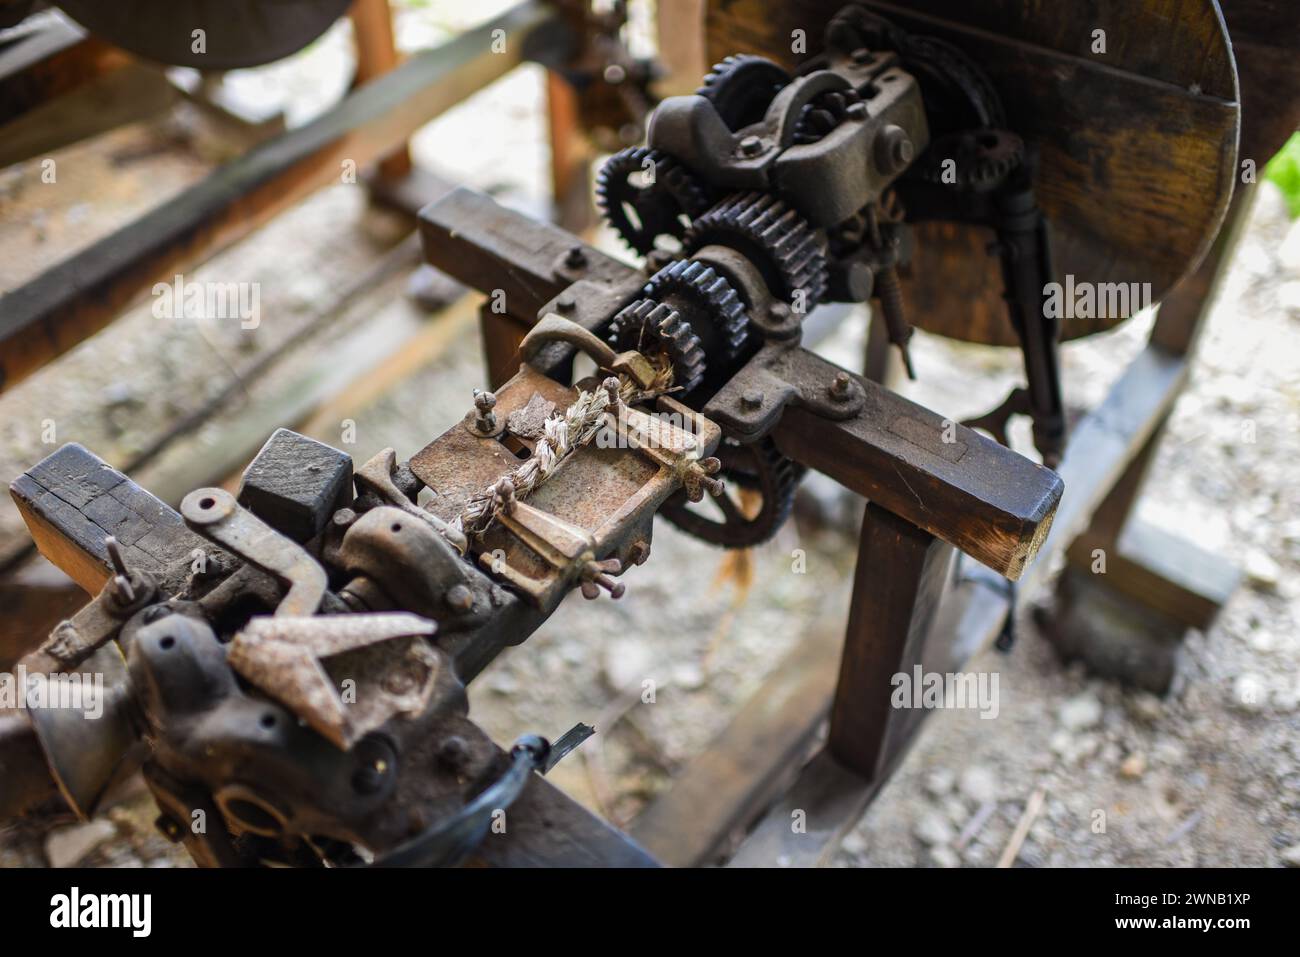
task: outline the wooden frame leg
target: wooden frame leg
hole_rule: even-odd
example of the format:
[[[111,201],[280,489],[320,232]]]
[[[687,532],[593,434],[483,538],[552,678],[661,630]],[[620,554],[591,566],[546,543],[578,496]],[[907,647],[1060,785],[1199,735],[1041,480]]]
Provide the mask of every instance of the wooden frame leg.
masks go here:
[[[551,151],[551,183],[557,223],[571,232],[583,234],[596,222],[590,194],[590,169],[591,153],[581,127],[577,94],[567,80],[554,70],[546,73],[546,86],[548,109],[548,132]]]
[[[392,15],[388,0],[355,0],[349,13],[353,25],[357,59],[355,83],[359,86],[394,68],[399,62],[392,25]],[[411,173],[413,166],[408,147],[404,144],[378,162],[378,171],[381,179],[391,182],[402,179]]]
[[[484,359],[486,365],[489,388],[494,389],[503,384],[518,372],[520,363],[519,346],[529,329],[528,325],[507,314],[492,312],[490,299],[480,307],[480,326]]]
[[[891,703],[895,675],[922,663],[926,638],[952,572],[955,548],[874,504],[868,504],[862,525],[853,595],[839,677],[831,712],[829,750],[843,764],[870,780],[883,776],[905,749],[907,740],[926,713],[921,709],[895,709]]]

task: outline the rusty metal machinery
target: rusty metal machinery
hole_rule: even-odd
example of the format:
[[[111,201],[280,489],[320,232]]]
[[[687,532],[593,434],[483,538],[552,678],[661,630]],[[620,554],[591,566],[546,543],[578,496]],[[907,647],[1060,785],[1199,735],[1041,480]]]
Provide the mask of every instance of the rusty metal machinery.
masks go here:
[[[591,732],[581,725],[554,743],[530,735],[503,752],[469,719],[464,687],[501,649],[524,641],[571,591],[621,598],[625,573],[650,558],[655,514],[716,545],[746,547],[768,538],[787,517],[794,488],[805,469],[818,469],[871,500],[830,746],[847,767],[878,780],[904,746],[876,709],[879,674],[856,686],[864,653],[852,629],[898,651],[925,633],[958,549],[1006,579],[1017,580],[1045,542],[1063,490],[1057,473],[802,348],[803,321],[820,303],[878,300],[891,340],[905,355],[910,327],[898,286],[918,222],[977,224],[997,233],[1008,318],[1024,352],[1028,386],[978,425],[1000,436],[1010,413],[1030,414],[1039,451],[1054,465],[1066,443],[1055,348],[1060,332],[1041,304],[1052,265],[1046,220],[1036,199],[1037,156],[1007,117],[995,82],[960,47],[851,4],[823,20],[817,52],[794,68],[751,54],[722,59],[695,95],[667,99],[654,110],[645,145],[614,155],[599,177],[601,206],[643,264],[636,268],[468,190],[455,190],[420,213],[427,260],[499,301],[519,330],[517,355],[496,389],[478,393],[462,420],[403,463],[390,448],[366,462],[287,430],[276,431],[246,471],[237,496],[214,487],[192,491],[175,513],[80,446],[65,446],[14,482],[13,493],[42,551],[97,596],[25,662],[31,672],[88,669],[113,676],[109,718],[89,733],[56,711],[32,713],[31,727],[0,726],[0,748],[15,783],[0,806],[9,815],[58,797],[79,814],[90,815],[113,782],[140,765],[163,813],[158,825],[206,865],[452,864],[481,853],[492,813],[536,797],[537,778]],[[599,863],[652,864],[644,852],[591,824]],[[757,509],[731,499],[734,487],[757,491]],[[598,372],[574,379],[579,355]],[[969,654],[954,635],[943,655]],[[32,770],[42,753],[52,776]]]

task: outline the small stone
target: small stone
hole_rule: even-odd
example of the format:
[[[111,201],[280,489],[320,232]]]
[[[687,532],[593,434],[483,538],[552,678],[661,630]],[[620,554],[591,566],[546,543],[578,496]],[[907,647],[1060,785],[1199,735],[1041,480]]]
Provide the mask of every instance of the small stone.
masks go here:
[[[1057,715],[1063,726],[1069,730],[1077,732],[1096,726],[1101,720],[1103,712],[1102,704],[1094,693],[1086,691],[1062,703]]]
[[[1267,687],[1261,676],[1251,673],[1245,673],[1238,676],[1234,682],[1232,695],[1233,703],[1239,710],[1249,713],[1256,713],[1264,710],[1267,704]]]
[[[1143,754],[1136,752],[1126,758],[1120,767],[1120,773],[1122,777],[1133,779],[1140,778],[1145,771],[1147,766],[1146,758]]]
[[[623,637],[613,639],[606,644],[603,662],[603,675],[610,688],[615,691],[622,691],[638,685],[650,676],[651,664],[650,650],[644,642],[635,638]]]
[[[684,662],[676,666],[672,672],[673,683],[684,690],[693,691],[703,687],[706,682],[706,678],[703,669],[695,662]]]
[[[923,786],[926,793],[935,798],[942,798],[951,792],[956,780],[955,775],[949,768],[936,768],[927,775]]]
[[[1281,574],[1280,566],[1271,558],[1262,552],[1254,551],[1246,558],[1244,572],[1251,586],[1260,591],[1271,593],[1276,592]]]
[[[1289,867],[1300,867],[1300,844],[1296,844],[1281,852],[1280,856],[1283,863]]]
[[[932,847],[951,843],[956,838],[956,832],[946,817],[936,811],[929,811],[922,815],[915,825],[913,833],[920,841],[928,846]]]
[[[116,835],[116,829],[110,820],[98,819],[89,822],[55,830],[47,836],[45,846],[46,858],[51,868],[65,868],[77,865],[98,846]]]
[[[998,793],[997,777],[991,769],[980,765],[973,765],[966,768],[962,773],[959,783],[959,790],[965,797],[978,804],[982,804],[997,799]]]
[[[942,803],[942,809],[952,823],[959,828],[964,825],[969,817],[969,812],[965,802],[957,795],[953,794],[944,799]]]
[[[961,867],[961,860],[957,853],[949,847],[945,846],[938,846],[931,849],[929,853],[932,862],[936,867],[950,869]]]
[[[1149,723],[1156,723],[1164,716],[1164,704],[1158,696],[1146,691],[1139,691],[1129,696],[1128,701],[1129,709],[1136,719]]]
[[[865,856],[868,848],[868,841],[865,835],[859,830],[856,829],[849,832],[841,843],[841,849],[852,856],[859,857]]]

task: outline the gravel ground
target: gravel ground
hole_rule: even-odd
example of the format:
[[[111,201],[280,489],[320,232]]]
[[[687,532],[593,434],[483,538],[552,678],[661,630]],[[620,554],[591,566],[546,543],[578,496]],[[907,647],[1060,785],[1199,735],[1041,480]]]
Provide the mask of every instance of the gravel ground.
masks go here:
[[[932,715],[918,744],[834,858],[837,866],[991,866],[998,861],[1029,804],[1038,809],[1014,863],[1024,866],[1300,865],[1300,638],[1296,626],[1300,589],[1300,495],[1292,474],[1300,449],[1300,225],[1288,220],[1279,197],[1266,183],[1203,342],[1191,386],[1179,401],[1140,514],[1238,562],[1246,579],[1211,631],[1188,635],[1180,681],[1165,700],[1063,666],[1021,609],[1020,640],[1009,654],[986,651],[968,668],[1000,674],[1000,714],[986,721],[970,710]],[[740,556],[712,550],[660,523],[649,563],[627,574],[628,596],[621,603],[569,601],[532,639],[500,657],[471,688],[471,714],[502,743],[527,730],[555,736],[577,721],[593,722],[601,732],[551,774],[559,785],[614,822],[624,825],[721,731],[747,697],[810,629],[838,626],[845,616],[859,508],[821,480],[805,483],[800,514],[773,542]],[[59,420],[94,447],[97,434],[125,449],[195,399],[179,382],[194,363],[211,362],[213,340],[234,367],[248,356],[211,329],[212,340],[168,334],[163,352],[145,339],[158,330],[136,317],[70,356],[93,385],[63,394],[36,378],[6,399],[1,458],[18,467],[40,455],[32,430],[48,403],[59,401]],[[388,444],[406,457],[460,416],[471,387],[480,384],[479,345],[472,328],[444,355],[374,404],[355,410],[358,460]],[[105,866],[186,865],[186,859],[152,831],[153,802],[136,788],[100,822],[53,831],[23,826],[0,835],[0,865],[76,862]],[[914,354],[922,380],[909,394],[955,419],[996,404],[1016,377],[1016,357],[997,350],[946,342],[918,334]],[[537,195],[544,178],[544,151],[503,151],[501,138],[478,133],[473,110],[460,110],[417,140],[417,156],[438,156],[444,169],[483,186],[507,184],[517,196]],[[1151,318],[1139,318],[1110,334],[1064,347],[1068,400],[1079,407],[1094,404],[1142,344]],[[267,263],[267,246],[253,241],[227,253],[222,276],[263,269],[265,294],[305,306],[336,289],[347,269],[311,274],[311,258]],[[335,229],[360,214],[356,192],[333,188],[298,206],[273,242],[295,258],[323,227]],[[538,77],[525,73],[480,101],[526,145],[540,140]],[[851,365],[861,353],[864,323],[859,316],[823,347],[828,355]],[[105,413],[115,384],[126,381],[138,403],[123,420]],[[474,150],[440,150],[446,128],[477,138]],[[138,358],[151,349],[167,358],[171,373],[152,377]],[[373,309],[410,309],[386,286]],[[642,704],[638,694],[646,677],[659,686],[655,705]],[[272,326],[260,349],[293,331],[288,322]],[[116,362],[141,366],[129,379],[112,371]],[[1026,452],[1024,431],[1012,438]]]

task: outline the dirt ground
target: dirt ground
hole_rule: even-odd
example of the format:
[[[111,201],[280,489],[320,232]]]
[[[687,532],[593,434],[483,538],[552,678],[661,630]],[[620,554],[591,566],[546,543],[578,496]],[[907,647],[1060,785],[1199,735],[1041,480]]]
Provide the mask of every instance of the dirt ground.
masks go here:
[[[1289,221],[1279,195],[1265,184],[1204,338],[1190,388],[1179,400],[1141,507],[1142,516],[1238,563],[1244,583],[1207,634],[1189,633],[1176,689],[1163,700],[1063,665],[1034,628],[1027,611],[1046,596],[1022,596],[1018,642],[1009,653],[986,650],[968,668],[1000,675],[1000,713],[992,721],[955,709],[932,714],[916,747],[842,846],[836,866],[990,866],[998,861],[1031,800],[1039,809],[1014,861],[1019,866],[1300,865],[1300,495],[1293,473],[1300,456],[1300,223]],[[738,556],[711,549],[659,522],[651,561],[627,574],[628,595],[620,602],[570,600],[529,642],[502,655],[471,687],[471,715],[502,744],[529,730],[555,737],[579,720],[596,725],[599,734],[551,772],[555,783],[612,821],[623,826],[720,732],[781,658],[815,628],[838,627],[846,612],[860,505],[815,475],[802,487],[798,517],[763,547]],[[12,476],[44,454],[38,423],[53,416],[61,432],[117,463],[276,344],[294,337],[360,266],[376,260],[393,242],[391,222],[367,212],[358,189],[337,185],[304,202],[275,224],[194,272],[194,276],[261,281],[267,323],[251,338],[232,326],[179,322],[161,330],[144,307],[0,399],[0,465]],[[415,155],[458,178],[534,211],[546,176],[539,75],[526,69],[420,133]],[[310,434],[337,444],[342,421],[354,422],[357,461],[390,444],[405,458],[460,417],[482,376],[476,322],[461,322],[447,350],[404,377],[389,394],[311,418]],[[353,348],[376,323],[427,325],[397,279],[380,284],[257,384],[239,391],[215,421],[137,477],[150,488],[174,479],[185,459],[212,453],[230,438],[230,425],[299,381],[314,354]],[[0,865],[185,866],[188,860],[153,830],[153,801],[136,789],[98,822],[53,830],[23,825],[0,834]],[[908,394],[946,415],[959,419],[996,404],[1017,378],[1015,355],[916,335],[914,353],[920,380]],[[1112,333],[1063,348],[1068,403],[1091,407],[1141,346],[1151,317],[1140,317]],[[819,348],[832,359],[856,366],[865,334],[865,316],[855,316]],[[11,511],[0,510],[0,547],[15,548],[22,534]],[[10,223],[0,233],[1,249],[32,243],[34,234]],[[346,37],[334,32],[311,55],[346,57]],[[406,18],[422,42],[453,26]],[[642,704],[638,694],[646,677],[659,685],[655,704]],[[74,203],[39,224],[57,231]],[[1029,452],[1023,431],[1012,439]]]

